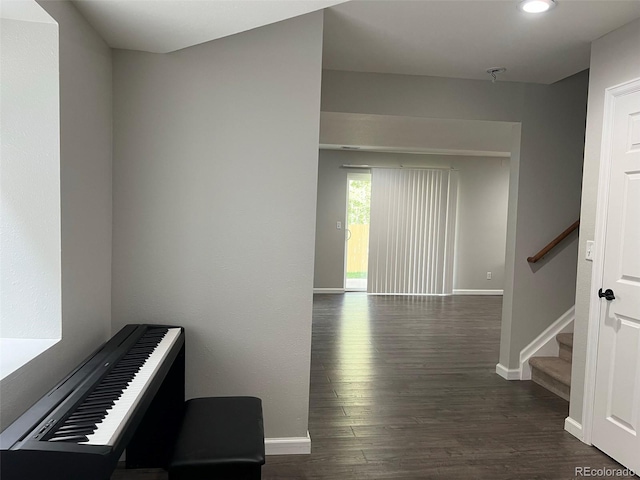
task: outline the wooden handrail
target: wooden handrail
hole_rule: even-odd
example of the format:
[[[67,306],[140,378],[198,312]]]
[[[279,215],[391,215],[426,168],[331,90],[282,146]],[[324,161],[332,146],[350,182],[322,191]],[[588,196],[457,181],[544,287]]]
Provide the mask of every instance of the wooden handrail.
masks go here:
[[[526,259],[530,263],[536,263],[563,240],[579,227],[580,221],[579,219],[554,239],[546,246],[535,255]]]

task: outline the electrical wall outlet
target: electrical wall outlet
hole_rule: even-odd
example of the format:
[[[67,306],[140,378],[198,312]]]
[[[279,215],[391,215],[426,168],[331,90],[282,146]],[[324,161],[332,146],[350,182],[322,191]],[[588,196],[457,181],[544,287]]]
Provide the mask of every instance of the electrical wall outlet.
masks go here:
[[[487,272],[486,278],[488,279],[486,280],[491,280],[492,278],[492,272]]]

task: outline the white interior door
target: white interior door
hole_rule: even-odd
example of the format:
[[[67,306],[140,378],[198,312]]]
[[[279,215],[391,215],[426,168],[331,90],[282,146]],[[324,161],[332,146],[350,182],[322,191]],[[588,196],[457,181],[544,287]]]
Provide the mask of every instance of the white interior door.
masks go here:
[[[610,148],[611,167],[606,221],[605,252],[603,268],[603,283],[593,288],[611,289],[615,299],[601,298],[592,439],[594,445],[628,468],[640,473],[640,91],[636,90],[631,93],[615,97],[611,118],[610,146],[605,139],[603,147]]]

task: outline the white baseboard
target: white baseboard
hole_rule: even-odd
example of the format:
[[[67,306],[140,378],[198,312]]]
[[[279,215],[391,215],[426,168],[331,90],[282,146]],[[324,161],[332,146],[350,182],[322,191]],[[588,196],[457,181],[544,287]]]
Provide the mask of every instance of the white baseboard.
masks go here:
[[[490,295],[499,296],[503,295],[503,290],[501,289],[492,290],[480,289],[453,289],[453,295]]]
[[[559,356],[559,345],[555,338],[557,334],[571,332],[573,331],[573,322],[575,318],[575,306],[573,306],[563,314],[520,352],[520,362],[521,380],[531,380],[531,370],[529,364],[529,359],[538,356]]]
[[[311,439],[308,431],[306,437],[292,437],[270,438],[265,438],[265,455],[286,455],[307,454],[311,454]]]
[[[343,294],[345,293],[345,289],[343,288],[314,288],[313,291],[314,294]]]
[[[503,378],[507,380],[520,380],[520,369],[509,369],[500,364],[499,362],[496,366],[496,373]]]
[[[564,429],[575,437],[584,442],[584,438],[582,425],[570,417],[566,417],[564,425]]]

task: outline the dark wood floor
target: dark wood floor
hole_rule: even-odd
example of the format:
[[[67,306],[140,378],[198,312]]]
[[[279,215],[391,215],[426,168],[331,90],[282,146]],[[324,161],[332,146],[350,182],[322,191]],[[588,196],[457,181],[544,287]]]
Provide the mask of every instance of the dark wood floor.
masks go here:
[[[501,297],[405,297],[348,294],[315,296],[314,306],[309,429],[314,453],[304,456],[267,457],[262,479],[505,479],[572,479],[576,467],[619,468],[618,464],[594,448],[586,446],[562,429],[569,404],[531,382],[507,382],[495,374],[499,348]],[[165,480],[167,475],[160,471],[133,471],[117,470],[113,480]]]

